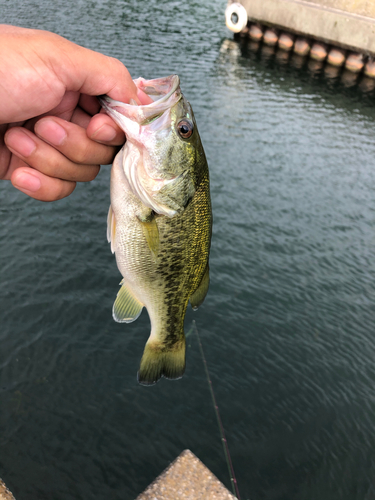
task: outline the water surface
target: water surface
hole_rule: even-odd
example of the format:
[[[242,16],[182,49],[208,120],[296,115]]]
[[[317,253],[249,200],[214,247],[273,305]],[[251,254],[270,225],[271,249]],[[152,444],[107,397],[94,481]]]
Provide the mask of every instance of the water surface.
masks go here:
[[[204,304],[195,314],[189,309],[185,328],[189,332],[194,318],[202,339],[242,498],[277,500],[366,500],[375,498],[375,439],[373,429],[375,414],[375,343],[374,339],[375,227],[375,106],[371,82],[317,68],[311,64],[268,51],[232,36],[224,27],[225,2],[108,1],[46,2],[0,0],[1,22],[54,31],[78,43],[122,59],[134,77],[152,78],[177,73],[181,78],[183,91],[193,106],[210,166],[214,224],[211,258],[211,288]],[[79,186],[70,198],[51,204],[37,202],[14,190],[9,183],[0,182],[0,431],[0,474],[19,500],[134,499],[183,449],[189,448],[230,488],[219,432],[195,335],[188,335],[187,368],[184,379],[174,382],[163,380],[151,389],[137,386],[136,372],[150,328],[146,312],[132,325],[115,324],[110,312],[121,278],[105,238],[109,193],[109,167],[104,167],[95,182]]]

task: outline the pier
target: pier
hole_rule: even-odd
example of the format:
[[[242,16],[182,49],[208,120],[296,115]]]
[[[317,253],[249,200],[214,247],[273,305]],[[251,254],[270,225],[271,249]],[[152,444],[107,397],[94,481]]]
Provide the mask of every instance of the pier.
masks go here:
[[[240,0],[240,2],[229,1],[225,14],[227,27],[232,31],[269,45],[278,45],[281,49],[289,51],[294,50],[297,54],[310,57],[319,61],[325,61],[334,66],[345,66],[350,71],[357,73],[363,72],[368,76],[375,78],[375,3],[362,0],[356,2],[348,0]]]

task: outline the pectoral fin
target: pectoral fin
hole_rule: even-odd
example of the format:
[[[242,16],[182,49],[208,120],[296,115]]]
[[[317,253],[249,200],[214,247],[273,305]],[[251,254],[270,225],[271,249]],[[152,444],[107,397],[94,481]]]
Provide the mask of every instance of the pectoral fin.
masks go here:
[[[152,255],[153,261],[156,262],[158,253],[159,243],[159,233],[157,223],[155,218],[155,214],[150,209],[147,214],[137,215],[138,219],[142,225],[142,229],[146,239],[147,243]]]
[[[200,284],[197,289],[192,295],[190,298],[190,302],[193,309],[194,310],[196,310],[203,302],[207,293],[209,285],[209,268],[208,263],[205,272],[203,276]]]
[[[111,250],[113,254],[114,252],[114,245],[116,229],[116,222],[114,213],[111,206],[110,204],[107,219],[107,239],[110,244],[111,242]]]
[[[142,222],[142,228],[148,244],[150,250],[154,261],[156,261],[158,253],[159,241],[159,234],[157,224],[154,217],[151,222]]]
[[[122,279],[122,286],[118,293],[115,301],[113,307],[113,311],[112,311],[114,320],[121,323],[129,323],[134,321],[138,318],[141,313],[143,306],[143,304],[136,299],[129,286]]]

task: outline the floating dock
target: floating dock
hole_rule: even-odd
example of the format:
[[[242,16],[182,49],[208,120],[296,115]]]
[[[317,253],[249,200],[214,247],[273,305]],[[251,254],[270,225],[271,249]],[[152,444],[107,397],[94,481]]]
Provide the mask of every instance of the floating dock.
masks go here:
[[[375,2],[363,0],[242,0],[235,2],[230,0],[226,10],[226,23],[229,29],[258,41],[262,40],[269,45],[277,45],[284,50],[292,50],[301,55],[308,55],[315,60],[326,61],[335,66],[344,66],[350,71],[357,73],[363,72],[368,76],[375,78]]]

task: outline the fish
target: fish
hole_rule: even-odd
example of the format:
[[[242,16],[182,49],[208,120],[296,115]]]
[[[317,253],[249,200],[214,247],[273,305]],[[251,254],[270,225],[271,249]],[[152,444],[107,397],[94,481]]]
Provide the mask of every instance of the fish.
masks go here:
[[[115,158],[111,169],[110,192],[110,204],[107,222],[107,239],[116,258],[117,266],[123,278],[112,311],[114,320],[121,323],[130,323],[138,318],[143,308],[147,309],[151,325],[151,331],[144,348],[137,375],[138,382],[142,385],[153,385],[162,377],[173,380],[181,378],[185,371],[186,357],[186,346],[184,330],[184,320],[189,301],[194,311],[204,302],[209,286],[209,258],[212,230],[212,214],[208,165],[191,106],[182,93],[178,74],[166,77],[148,80],[141,78],[134,80],[137,87],[150,96],[153,102],[146,105],[139,105],[132,99],[129,104],[114,100],[106,96],[100,96],[99,100],[105,111],[125,132],[126,142]]]

